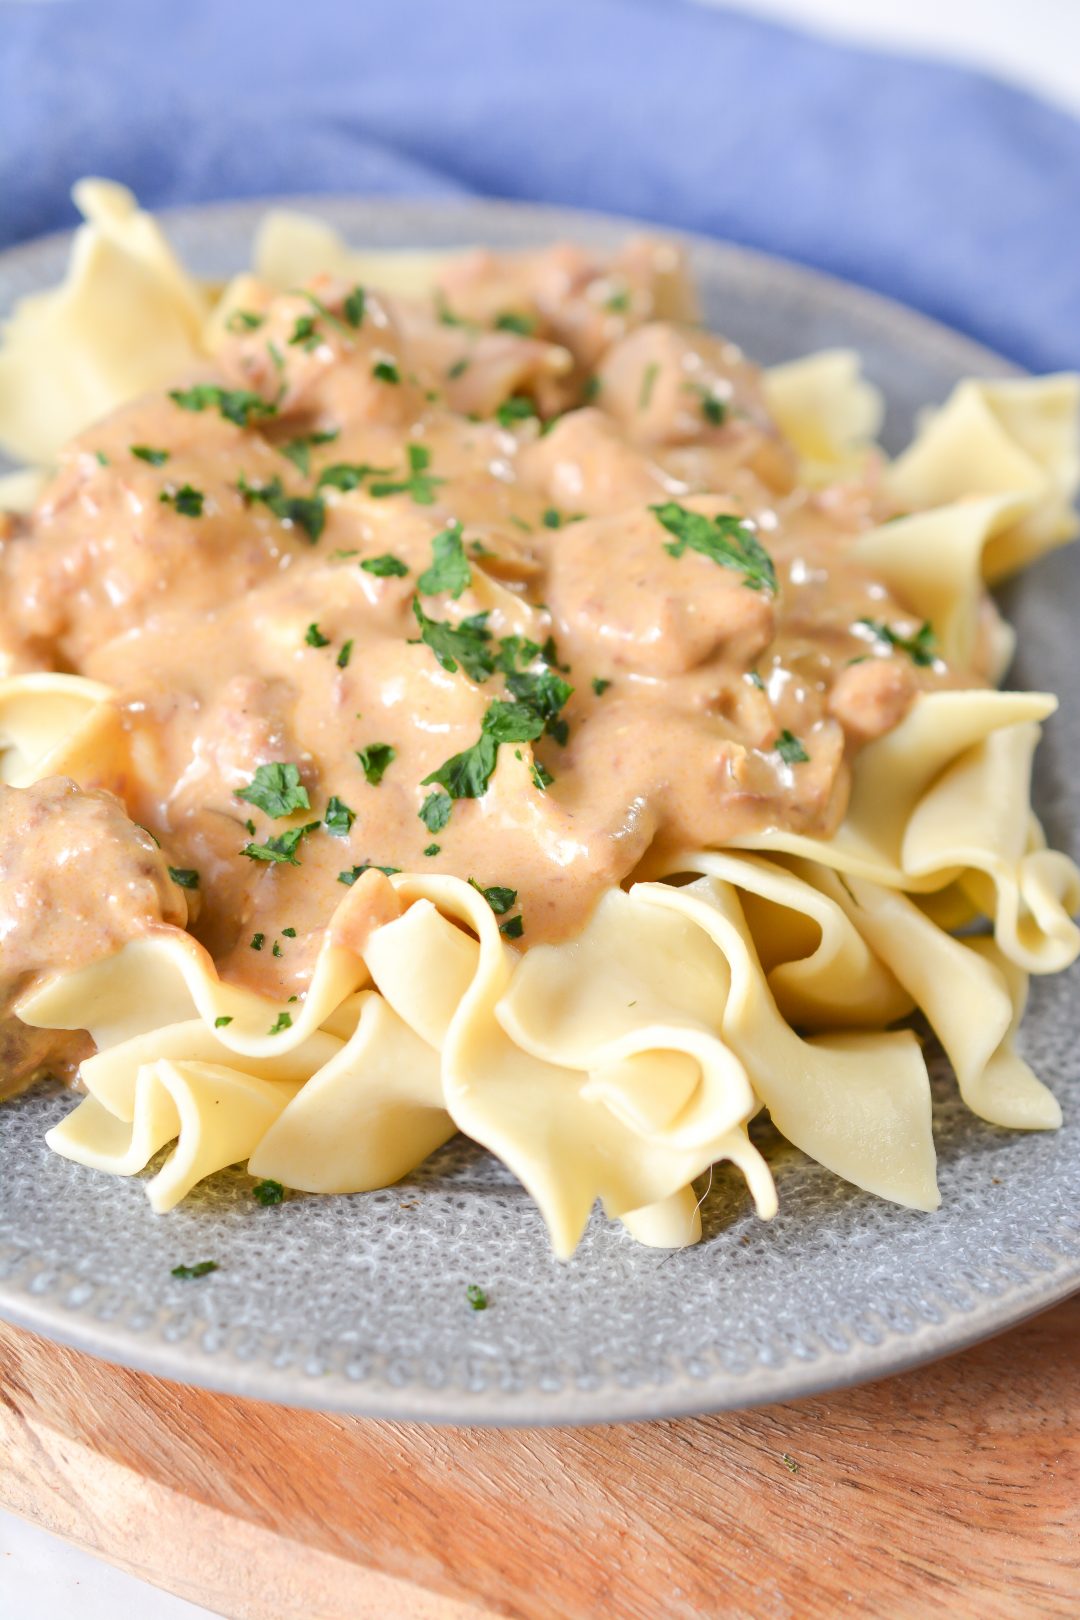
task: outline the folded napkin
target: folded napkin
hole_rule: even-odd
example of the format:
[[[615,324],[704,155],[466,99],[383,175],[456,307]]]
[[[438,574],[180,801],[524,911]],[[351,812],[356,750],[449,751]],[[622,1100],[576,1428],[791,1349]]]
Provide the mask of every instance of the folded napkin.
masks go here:
[[[171,6],[119,3],[0,6],[0,242],[9,243],[74,222],[67,188],[82,173],[124,180],[151,207],[228,197],[303,192],[490,194],[617,211],[740,241],[835,272],[916,305],[1037,370],[1080,364],[1080,122],[980,73],[828,43],[770,23],[680,0],[317,0],[226,5],[202,0]]]

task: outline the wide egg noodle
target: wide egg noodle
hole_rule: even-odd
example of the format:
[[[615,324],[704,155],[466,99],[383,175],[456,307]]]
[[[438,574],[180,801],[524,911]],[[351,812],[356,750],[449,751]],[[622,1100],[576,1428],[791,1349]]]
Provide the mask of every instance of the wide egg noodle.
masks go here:
[[[970,496],[1006,495],[1025,499],[1028,512],[991,538],[984,555],[984,575],[990,583],[1032,562],[1039,556],[1070,539],[1078,529],[1073,505],[1080,482],[1080,379],[1074,373],[994,382],[969,380],[959,383],[942,408],[931,414],[907,450],[886,471],[884,488],[900,509],[913,510],[939,506]]]
[[[180,1063],[161,1059],[139,1066],[135,1084],[134,1120],[129,1124],[119,1120],[91,1095],[45,1136],[53,1150],[86,1166],[124,1175],[136,1174],[171,1140],[178,1143],[166,1162],[146,1186],[147,1197],[156,1213],[165,1213],[182,1200],[196,1183],[218,1170],[247,1158],[303,1082],[267,1081],[225,1065],[192,1061]]]
[[[728,961],[731,981],[723,1016],[723,1037],[744,1064],[755,1091],[784,1137],[836,1174],[862,1188],[907,1207],[929,1210],[939,1207],[928,1076],[918,1043],[911,1030],[887,1033],[847,1032],[801,1038],[780,1014],[762,972],[735,887],[718,877],[706,876],[689,885],[641,884],[635,890],[647,904],[686,915],[713,939]],[[703,855],[700,864],[707,869],[711,857]]]
[[[350,248],[338,232],[319,218],[294,210],[272,209],[264,215],[257,230],[253,250],[253,271],[258,280],[279,291],[287,291],[322,273],[378,287],[405,297],[431,296],[440,271],[460,252],[370,250],[362,253]]]
[[[756,1105],[729,1058],[724,1069],[738,1095],[725,1106],[714,1140],[696,1147],[669,1145],[662,1135],[632,1127],[633,1099],[621,1094],[619,1114],[609,1105],[614,1077],[597,1076],[606,1100],[590,1093],[591,1075],[570,1052],[562,1062],[545,1061],[509,1038],[496,1011],[514,975],[531,957],[520,958],[500,938],[497,921],[485,900],[455,877],[395,877],[396,892],[408,905],[402,917],[372,933],[365,954],[375,984],[405,1023],[441,1052],[444,1103],[457,1127],[496,1154],[517,1175],[542,1210],[556,1254],[565,1257],[574,1251],[597,1196],[611,1216],[648,1210],[635,1224],[655,1235],[676,1211],[691,1208],[686,1192],[692,1180],[719,1157],[731,1157],[747,1177],[763,1214],[775,1208],[771,1177],[740,1123]],[[686,1083],[685,1027],[654,1025],[658,1045],[653,1053],[622,1046],[628,1056],[652,1056],[659,1067],[666,1051],[673,1049],[677,1083]],[[723,995],[723,967],[718,961],[717,994]],[[450,915],[471,929],[474,939],[449,920]],[[660,1071],[653,1079],[661,1087],[667,1077]]]
[[[85,180],[74,188],[75,201],[87,220],[75,233],[67,276],[59,287],[21,299],[6,327],[0,354],[0,446],[20,461],[48,464],[67,441],[126,401],[176,380],[200,361],[199,334],[209,302],[202,290],[180,265],[155,219],[138,209],[131,192],[107,181]]]
[[[75,675],[37,672],[0,678],[0,781],[21,789],[49,776],[67,776],[83,787],[109,786],[119,778],[127,750],[120,715],[108,687]]]
[[[860,355],[851,349],[830,349],[764,370],[763,385],[767,407],[785,438],[793,445],[799,456],[801,482],[820,486],[862,473],[883,419],[884,403],[880,391],[862,376]]]

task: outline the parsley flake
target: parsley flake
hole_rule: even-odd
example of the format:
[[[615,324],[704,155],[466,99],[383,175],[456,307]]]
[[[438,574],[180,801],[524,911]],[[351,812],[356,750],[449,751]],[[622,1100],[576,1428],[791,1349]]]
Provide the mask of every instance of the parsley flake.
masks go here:
[[[460,664],[468,677],[479,684],[486,680],[495,670],[495,659],[489,645],[492,638],[484,623],[487,615],[475,615],[456,626],[430,618],[424,611],[417,596],[413,598],[413,611],[420,629],[420,640],[431,649],[442,668],[451,674],[456,673]]]
[[[516,904],[517,898],[517,891],[508,887],[500,886],[483,887],[470,877],[469,883],[487,902],[494,913],[499,916],[505,915]]]
[[[268,1207],[280,1204],[284,1199],[284,1187],[280,1182],[270,1179],[260,1180],[251,1190],[252,1195],[261,1206]]]
[[[594,677],[591,683],[594,694],[598,697],[602,696],[611,685],[611,680],[598,677]]]
[[[432,564],[418,577],[417,588],[424,595],[447,593],[456,600],[471,583],[471,570],[465,556],[460,522],[453,522],[432,538]]]
[[[526,313],[507,311],[498,315],[493,323],[496,330],[511,332],[521,336],[532,336],[535,332],[538,324],[535,317]]]
[[[469,1306],[475,1311],[485,1310],[488,1306],[489,1300],[487,1293],[477,1284],[469,1284],[466,1290],[466,1296]]]
[[[343,304],[343,316],[351,328],[358,329],[362,324],[364,319],[366,298],[365,289],[357,283],[346,297]]]
[[[392,866],[380,865],[368,862],[364,862],[354,866],[350,869],[339,873],[337,881],[346,886],[352,886],[365,873],[370,870],[378,870],[388,877],[397,874],[401,869]]]
[[[298,437],[279,446],[280,452],[295,465],[300,473],[306,477],[310,476],[310,452],[312,448],[331,443],[339,437],[339,429],[315,432]]]
[[[426,857],[433,857],[437,855],[441,852],[441,846],[435,842],[425,847],[422,854]]]
[[[376,362],[372,368],[372,376],[377,380],[389,384],[398,385],[401,381],[400,371],[396,362],[388,359],[383,359]]]
[[[277,519],[284,524],[301,529],[312,544],[318,541],[325,525],[325,504],[319,496],[290,496],[286,494],[280,480],[276,476],[267,483],[251,485],[242,475],[236,486],[245,503],[258,502],[264,503]]]
[[[337,668],[343,670],[348,667],[351,658],[354,645],[354,640],[349,638],[342,646],[338,653],[336,660]]]
[[[810,757],[799,738],[794,735],[790,730],[785,729],[780,732],[773,749],[778,753],[785,764],[791,765],[808,762]]]
[[[638,410],[643,412],[649,408],[653,392],[660,368],[657,362],[651,362],[644,368],[641,383],[638,400]]]
[[[264,400],[261,396],[249,390],[231,390],[217,385],[200,383],[186,390],[170,390],[168,397],[182,409],[194,412],[217,408],[223,418],[242,428],[247,428],[252,417],[268,417],[276,414],[277,406]]]
[[[871,632],[876,640],[894,650],[906,653],[917,667],[931,667],[935,660],[936,637],[930,621],[924,622],[914,636],[906,637],[900,634],[883,622],[867,618],[860,618],[857,623]]]
[[[296,851],[303,836],[319,827],[319,822],[313,822],[269,838],[265,844],[248,843],[240,853],[251,859],[274,864],[287,864],[298,867],[301,863],[296,857]]]
[[[357,757],[363,770],[365,778],[369,785],[379,785],[387,769],[396,757],[396,750],[391,744],[375,742],[357,751]]]
[[[195,488],[189,483],[185,483],[177,489],[162,491],[159,496],[160,502],[172,505],[178,514],[194,518],[202,517],[205,498],[203,492]]]
[[[200,881],[199,872],[194,869],[180,868],[169,866],[168,870],[171,880],[180,887],[186,890],[198,890]]]
[[[331,639],[322,633],[317,623],[313,622],[307,628],[305,635],[306,644],[315,648],[325,648]]]
[[[352,492],[361,487],[365,480],[374,474],[386,474],[390,469],[379,467],[365,463],[334,463],[320,472],[317,484],[318,489],[329,487],[344,492]]]
[[[292,1027],[292,1018],[288,1011],[283,1010],[278,1015],[274,1023],[267,1032],[270,1035],[275,1035],[283,1032]]]
[[[335,794],[328,801],[324,821],[327,831],[334,836],[347,837],[356,818],[355,813]]]
[[[408,576],[409,568],[401,559],[390,553],[384,553],[379,556],[363,560],[359,565],[362,570],[380,578],[393,577],[398,578]]]
[[[222,1015],[215,1018],[214,1023],[214,1028],[220,1028],[228,1026],[233,1020],[232,1015]]]
[[[369,494],[376,499],[400,493],[408,493],[416,504],[429,505],[434,504],[436,487],[446,481],[429,473],[431,454],[426,446],[411,442],[407,448],[408,474],[400,479],[376,482],[369,485]]]
[[[452,810],[452,799],[444,792],[434,791],[426,797],[418,813],[419,817],[430,832],[438,832],[443,830],[449,821]]]
[[[680,558],[688,547],[721,566],[745,574],[744,585],[776,596],[778,584],[774,565],[770,556],[744,520],[732,514],[719,514],[711,518],[703,514],[691,511],[674,501],[649,507],[661,524],[675,538],[664,547],[672,557]]]
[[[534,760],[531,767],[531,775],[534,786],[540,791],[544,791],[554,782],[554,778],[540,761]]]
[[[155,467],[165,465],[170,458],[170,451],[145,445],[131,445],[130,450],[133,456]]]
[[[299,769],[294,763],[275,763],[259,765],[251,782],[244,788],[236,790],[236,797],[255,806],[274,819],[311,808],[308,793],[301,780]],[[312,642],[312,645],[324,645],[326,642]]]
[[[537,416],[536,406],[531,399],[520,395],[512,395],[496,408],[495,415],[496,420],[503,429],[511,429],[517,424]]]
[[[200,1278],[219,1269],[218,1263],[211,1260],[206,1260],[190,1265],[181,1264],[171,1269],[171,1275],[179,1279],[188,1280]]]
[[[265,942],[265,935],[261,932],[257,932],[252,937],[250,944],[251,949],[258,952],[262,950]]]
[[[231,312],[226,321],[226,328],[230,333],[237,334],[257,330],[265,323],[266,316],[242,309],[236,309]]]
[[[523,917],[519,914],[501,925],[499,930],[501,934],[510,939],[520,938],[523,933]]]

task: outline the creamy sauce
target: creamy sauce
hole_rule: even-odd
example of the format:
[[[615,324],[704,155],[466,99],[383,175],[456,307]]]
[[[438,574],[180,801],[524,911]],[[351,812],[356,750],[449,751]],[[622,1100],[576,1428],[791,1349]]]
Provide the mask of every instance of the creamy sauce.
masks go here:
[[[919,688],[980,684],[983,673],[911,656],[920,621],[850,557],[853,537],[887,515],[869,485],[815,494],[797,485],[795,459],[767,415],[757,371],[730,345],[696,327],[674,252],[662,244],[636,243],[605,264],[572,247],[516,256],[477,255],[450,270],[433,308],[366,294],[360,318],[352,289],[326,280],[306,294],[259,298],[233,325],[202,382],[249,393],[195,410],[162,393],[130,404],[69,446],[32,519],[0,540],[0,646],[9,668],[74,670],[114,686],[131,750],[116,801],[57,782],[4,792],[0,806],[0,926],[5,1011],[32,975],[102,955],[160,921],[188,922],[226,976],[277,997],[303,993],[344,875],[366,864],[450,873],[516,892],[505,913],[522,947],[578,931],[602,891],[629,879],[656,850],[710,846],[769,824],[827,838],[845,813],[853,751],[898,723]],[[542,735],[498,744],[486,792],[448,799],[424,779],[479,743],[492,704],[524,703],[522,674],[540,677],[549,701]],[[701,532],[763,547],[776,583],[682,545],[652,506]],[[416,601],[430,621],[461,628],[480,667],[449,669],[419,637]],[[294,766],[291,814],[239,796],[271,764]],[[243,853],[314,823],[294,841],[293,865]],[[438,536],[453,565],[444,583],[423,580]],[[177,888],[167,867],[197,874],[197,887]],[[434,791],[449,821],[421,811]],[[894,642],[858,622],[889,626]]]

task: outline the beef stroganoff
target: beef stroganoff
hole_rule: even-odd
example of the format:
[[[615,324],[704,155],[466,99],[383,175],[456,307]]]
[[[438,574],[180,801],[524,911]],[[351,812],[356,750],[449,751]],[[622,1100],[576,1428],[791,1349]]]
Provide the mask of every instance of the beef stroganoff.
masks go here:
[[[962,383],[893,463],[872,445],[880,407],[851,354],[834,350],[764,372],[701,324],[678,246],[641,237],[606,255],[576,247],[424,255],[356,254],[317,221],[279,212],[261,227],[253,271],[217,288],[193,279],[122,188],[86,181],[76,193],[86,216],[64,285],[17,307],[0,354],[0,438],[29,468],[5,483],[0,578],[0,1095],[60,1074],[82,1095],[47,1142],[86,1167],[133,1175],[175,1143],[146,1188],[159,1212],[228,1164],[309,1193],[361,1191],[393,1183],[459,1129],[501,1157],[539,1202],[558,1254],[572,1253],[596,1199],[645,1243],[683,1245],[700,1235],[694,1181],[721,1159],[737,1165],[762,1216],[776,1209],[775,1187],[747,1127],[763,1107],[789,1141],[853,1184],[915,1209],[937,1206],[928,1072],[910,1015],[921,1012],[947,1051],[966,1105],[999,1127],[1046,1130],[1061,1122],[1055,1098],[1014,1048],[1029,974],[1061,971],[1080,950],[1077,869],[1046,845],[1028,800],[1032,754],[1053,695],[999,690],[1013,639],[985,587],[1071,537],[1080,459],[1076,378]]]

